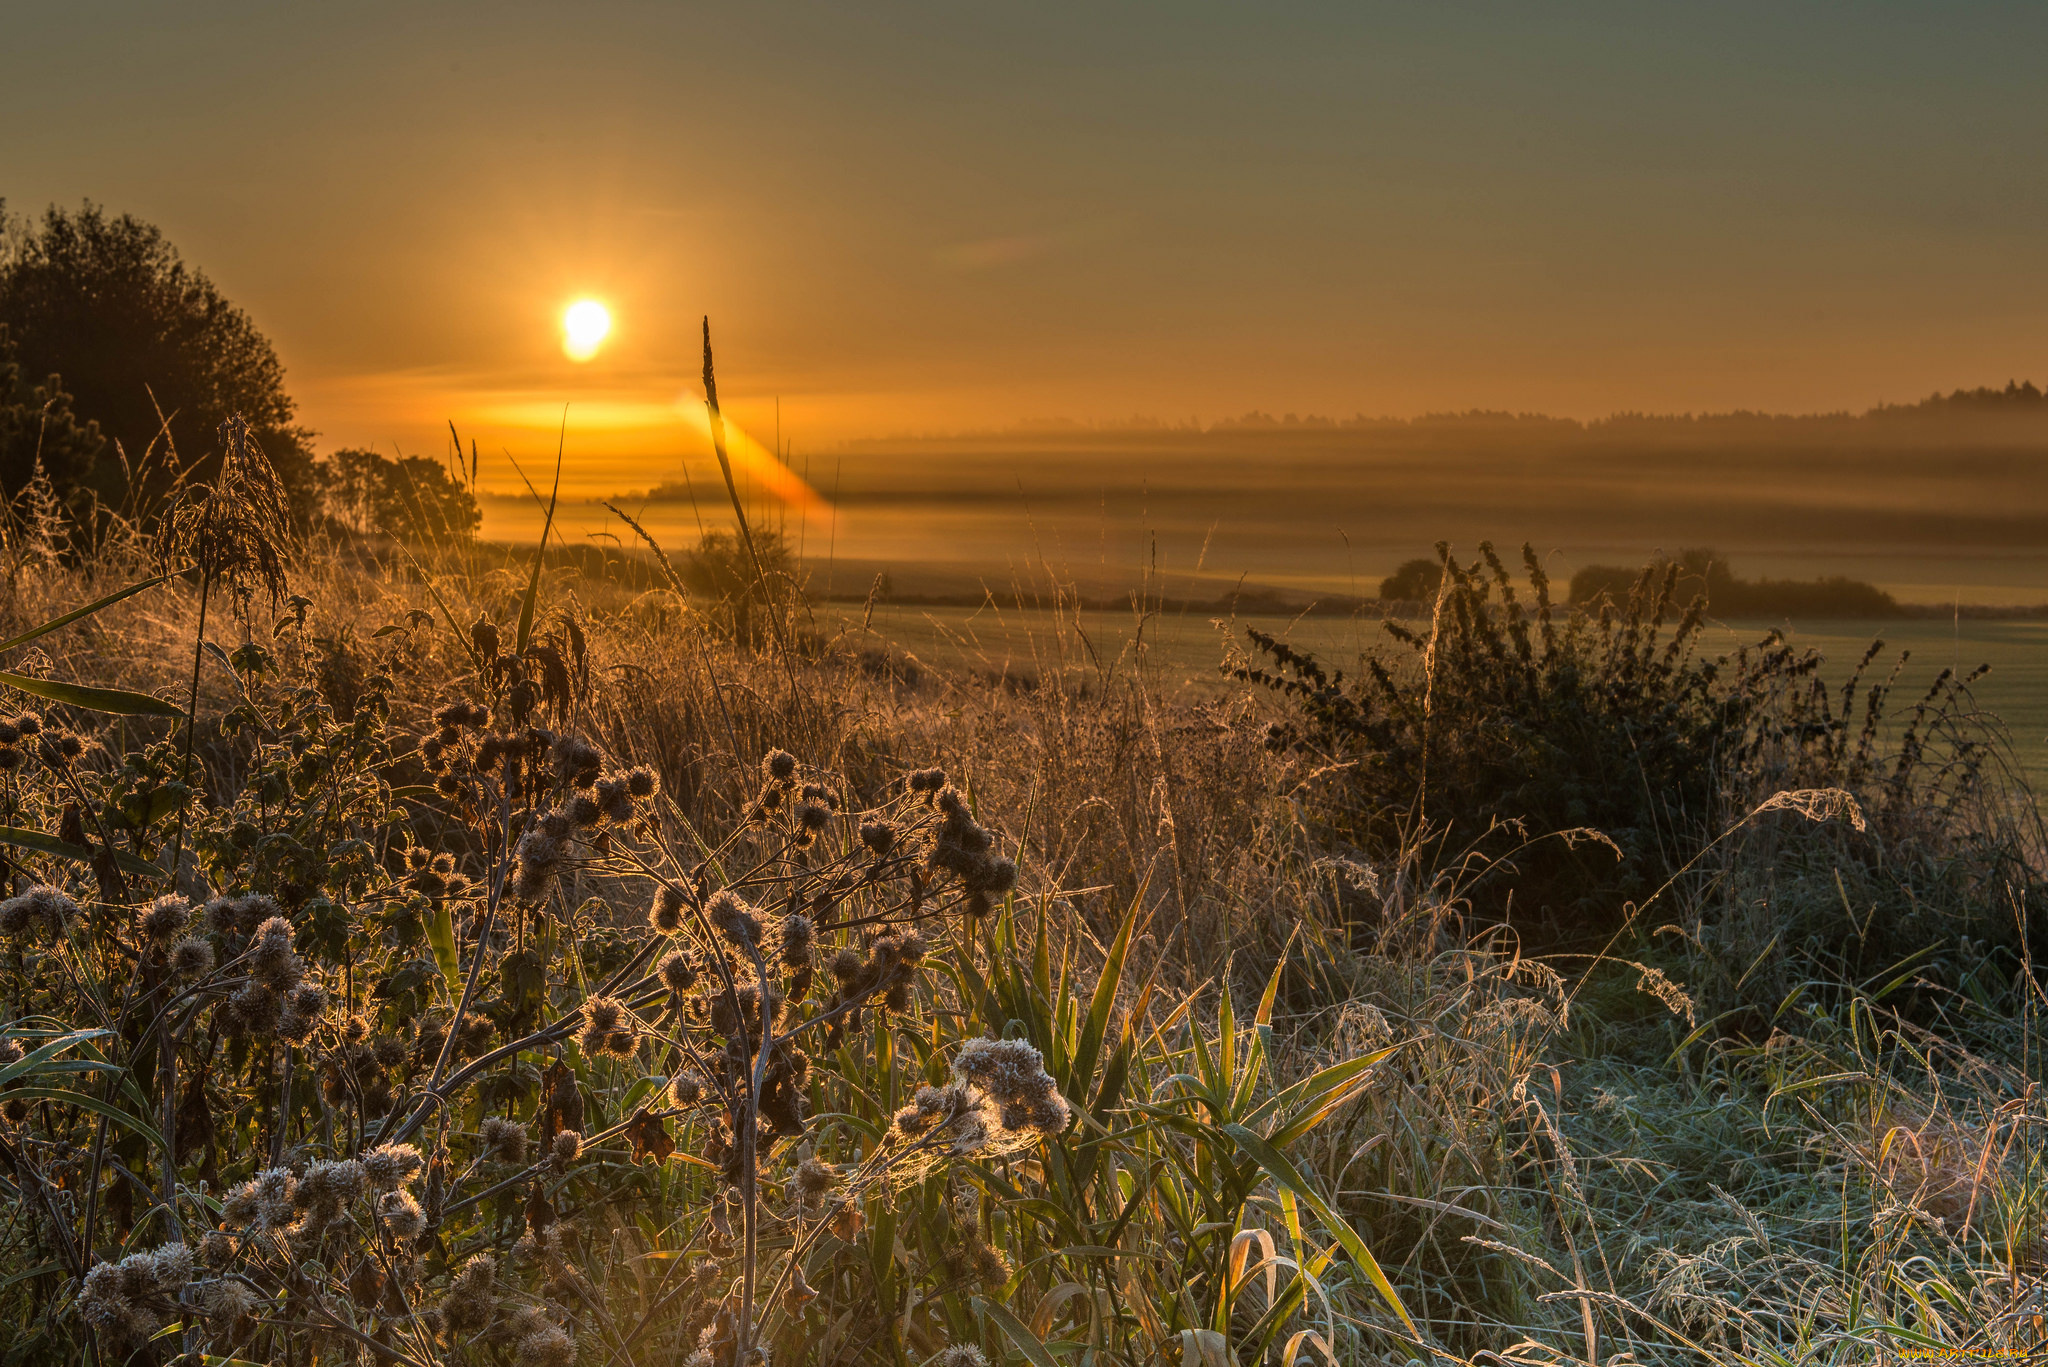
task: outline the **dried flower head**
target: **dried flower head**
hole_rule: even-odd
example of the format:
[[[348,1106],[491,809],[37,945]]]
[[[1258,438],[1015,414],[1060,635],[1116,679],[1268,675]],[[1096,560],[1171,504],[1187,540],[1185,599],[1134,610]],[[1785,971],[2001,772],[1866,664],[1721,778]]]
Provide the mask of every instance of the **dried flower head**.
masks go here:
[[[529,1143],[529,1132],[526,1126],[510,1119],[495,1117],[486,1117],[481,1121],[479,1133],[484,1153],[493,1161],[517,1164],[526,1162]]]
[[[634,818],[635,811],[627,780],[624,776],[615,774],[600,778],[592,789],[592,796],[605,818],[612,823],[622,825],[628,823]]]
[[[496,1309],[495,1280],[498,1268],[495,1258],[480,1254],[467,1261],[451,1280],[450,1288],[441,1305],[444,1326],[457,1336],[475,1334],[488,1328]]]
[[[260,1303],[255,1292],[239,1279],[217,1278],[200,1284],[198,1300],[200,1313],[218,1332],[232,1330],[246,1317],[254,1314]]]
[[[550,759],[558,779],[579,788],[588,788],[596,779],[602,764],[602,756],[595,746],[581,737],[564,734],[555,738],[550,748]]]
[[[807,1156],[799,1165],[796,1175],[796,1185],[800,1191],[811,1197],[819,1195],[837,1186],[841,1179],[837,1170],[818,1161],[815,1157]]]
[[[969,1040],[955,1057],[954,1070],[956,1077],[983,1092],[994,1106],[1001,1130],[1021,1141],[1060,1134],[1071,1121],[1071,1107],[1057,1089],[1057,1083],[1044,1071],[1042,1055],[1024,1040],[983,1040]]]
[[[784,918],[781,925],[782,939],[781,954],[782,962],[787,966],[793,968],[803,967],[811,962],[815,936],[814,924],[809,917],[799,914],[794,914]]]
[[[677,887],[664,883],[656,886],[649,914],[650,922],[659,932],[672,933],[681,927],[686,901],[683,892]]]
[[[148,939],[159,944],[167,944],[183,932],[191,918],[192,911],[189,901],[175,894],[168,894],[157,898],[145,911],[138,921],[138,931]]]
[[[215,956],[211,943],[200,937],[188,937],[177,942],[172,948],[169,959],[172,970],[177,976],[188,979],[202,977],[214,968]]]
[[[758,945],[762,931],[761,920],[755,909],[730,889],[724,889],[713,895],[706,906],[705,913],[709,923],[735,945],[743,948]]]
[[[762,762],[762,768],[765,776],[770,780],[778,783],[787,781],[794,776],[797,768],[797,761],[794,755],[782,749],[773,749],[767,753]]]
[[[366,1174],[372,1186],[381,1193],[395,1191],[416,1179],[423,1166],[423,1159],[418,1150],[410,1144],[387,1144],[374,1149],[363,1155],[361,1160]]]
[[[277,993],[260,982],[249,982],[232,994],[220,1009],[220,1022],[229,1033],[267,1039],[276,1035],[282,1011],[281,1002]]]
[[[124,1344],[151,1335],[176,1308],[177,1298],[191,1279],[193,1257],[190,1248],[177,1243],[150,1252],[134,1253],[116,1262],[102,1262],[90,1270],[81,1284],[77,1302],[78,1313],[95,1329]]]
[[[583,1136],[578,1130],[564,1129],[556,1133],[551,1143],[551,1158],[559,1165],[566,1165],[575,1161],[581,1154]]]
[[[0,901],[0,936],[17,939],[38,929],[54,938],[61,936],[66,928],[79,914],[78,903],[68,894],[50,885],[36,885],[13,897]]]
[[[257,982],[277,992],[284,992],[296,986],[303,976],[303,966],[293,950],[293,934],[291,924],[281,916],[271,916],[256,928],[255,941],[250,950],[250,972]]]
[[[638,1045],[638,1027],[624,1003],[615,998],[599,996],[587,999],[582,1009],[583,1024],[578,1035],[578,1044],[587,1055],[629,1057]]]
[[[417,1200],[410,1192],[401,1189],[382,1193],[377,1202],[378,1218],[393,1239],[413,1239],[423,1233],[426,1225],[426,1217]]]
[[[743,1035],[752,1038],[757,1036],[762,1010],[760,991],[757,985],[746,984],[731,992],[720,990],[711,995],[709,1018],[710,1027],[715,1033],[729,1037]],[[767,1006],[771,1024],[779,1017],[786,998],[781,990],[770,983]]]
[[[673,993],[680,994],[687,992],[697,981],[698,970],[691,956],[683,951],[675,951],[663,957],[658,963],[656,972],[663,984]]]
[[[297,1178],[287,1168],[273,1168],[262,1171],[230,1191],[223,1202],[223,1218],[231,1226],[262,1230],[281,1229],[292,1223],[296,1213]]]
[[[303,1043],[317,1026],[327,1000],[326,992],[316,984],[302,981],[283,995],[277,1033],[292,1043]]]
[[[536,1315],[526,1325],[514,1344],[513,1361],[515,1367],[572,1367],[576,1357],[575,1341],[566,1331]]]
[[[893,823],[883,820],[864,822],[859,829],[859,839],[877,857],[886,856],[893,847],[898,835],[898,829]]]

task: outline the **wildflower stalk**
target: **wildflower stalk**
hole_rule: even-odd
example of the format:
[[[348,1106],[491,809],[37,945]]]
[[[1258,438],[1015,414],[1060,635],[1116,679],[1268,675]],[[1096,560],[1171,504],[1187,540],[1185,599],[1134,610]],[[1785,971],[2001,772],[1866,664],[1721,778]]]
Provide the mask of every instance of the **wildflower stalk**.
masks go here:
[[[188,695],[181,760],[181,783],[189,790],[195,742],[197,702],[203,661],[204,633],[213,579],[211,571],[203,571],[202,575],[193,649],[193,658]],[[188,803],[180,805],[178,822],[173,842],[169,876],[175,881],[182,857],[182,848],[187,828]]]
[[[717,397],[708,315],[703,322],[703,385],[705,390],[709,427],[715,453],[735,515],[737,525],[761,590],[768,606],[771,625],[790,685],[793,704],[803,710],[804,700],[795,675],[793,657],[775,594],[763,567],[739,496],[727,451],[724,425]]]

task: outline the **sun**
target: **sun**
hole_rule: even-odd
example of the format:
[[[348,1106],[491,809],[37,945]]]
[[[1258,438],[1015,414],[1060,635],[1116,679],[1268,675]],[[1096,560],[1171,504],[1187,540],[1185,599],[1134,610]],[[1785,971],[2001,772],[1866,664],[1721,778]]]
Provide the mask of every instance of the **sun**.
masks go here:
[[[571,303],[564,312],[562,319],[564,352],[572,361],[585,362],[594,357],[611,329],[611,317],[607,308],[597,300],[585,298]]]

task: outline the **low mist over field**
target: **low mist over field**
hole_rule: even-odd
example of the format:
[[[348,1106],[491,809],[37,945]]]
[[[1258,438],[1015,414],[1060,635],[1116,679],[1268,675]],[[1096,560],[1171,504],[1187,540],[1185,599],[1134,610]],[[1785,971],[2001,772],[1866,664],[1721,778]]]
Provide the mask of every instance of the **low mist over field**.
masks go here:
[[[1846,416],[1615,417],[1591,423],[1483,413],[1400,420],[1251,418],[1206,427],[1042,425],[997,433],[864,440],[791,462],[821,502],[789,509],[762,498],[761,514],[802,542],[808,559],[855,561],[854,576],[886,567],[901,582],[1006,584],[1014,573],[1045,565],[1113,594],[1155,569],[1212,597],[1237,581],[1371,597],[1383,576],[1443,538],[1470,554],[1480,540],[1537,546],[1564,580],[1582,566],[1712,545],[1735,559],[1741,572],[1799,579],[1840,574],[1873,581],[1907,603],[2048,604],[2048,403],[2033,386],[2016,384]],[[723,489],[709,454],[676,454],[660,487],[612,494],[612,500],[671,542],[692,542]],[[484,501],[486,535],[533,538],[544,510],[529,496],[496,495]],[[624,531],[599,503],[575,501],[561,519],[574,532]],[[834,579],[835,591],[864,591],[868,579]]]

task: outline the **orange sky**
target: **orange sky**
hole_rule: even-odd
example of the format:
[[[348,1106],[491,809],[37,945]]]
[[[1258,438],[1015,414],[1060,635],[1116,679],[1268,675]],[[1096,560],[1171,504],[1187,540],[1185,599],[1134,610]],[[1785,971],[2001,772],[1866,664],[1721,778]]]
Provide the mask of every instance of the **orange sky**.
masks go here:
[[[712,315],[732,415],[771,442],[775,399],[800,456],[855,436],[1003,425],[1036,418],[1210,420],[1247,411],[1398,414],[1480,406],[1591,416],[1615,410],[1848,409],[2041,371],[2048,275],[2037,232],[2048,203],[2048,146],[2037,74],[2048,10],[2014,4],[1713,5],[819,5],[776,2],[716,9],[678,5],[48,5],[9,19],[20,63],[0,90],[9,138],[0,187],[15,212],[88,198],[155,221],[274,337],[321,444],[440,451],[447,419],[478,437],[490,482],[517,486],[501,450],[543,466],[570,401],[570,487],[597,493],[658,483],[703,442],[695,410],[698,318]],[[580,293],[611,304],[616,332],[588,366],[560,354],[559,310]]]

